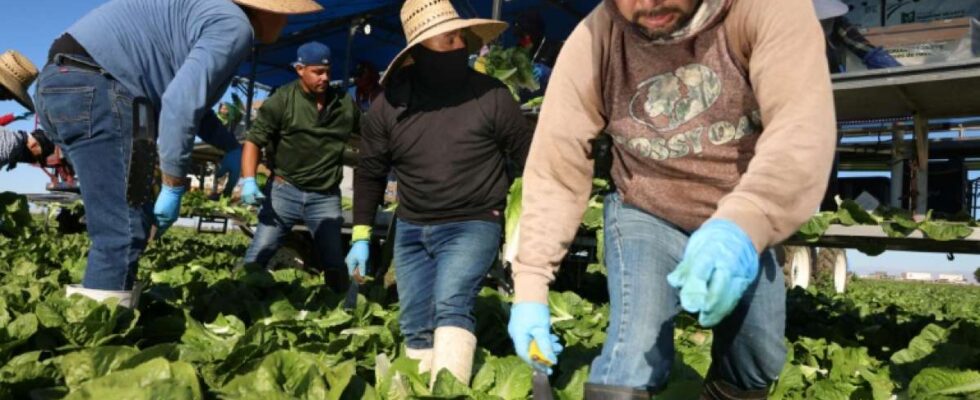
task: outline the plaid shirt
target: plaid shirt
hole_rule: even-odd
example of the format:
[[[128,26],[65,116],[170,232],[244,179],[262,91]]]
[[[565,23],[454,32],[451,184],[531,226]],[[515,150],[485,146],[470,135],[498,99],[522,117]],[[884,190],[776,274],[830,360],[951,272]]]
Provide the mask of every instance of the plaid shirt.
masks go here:
[[[828,60],[830,64],[830,69],[832,73],[844,72],[844,65],[845,51],[849,51],[855,54],[858,58],[863,60],[867,54],[876,48],[860,33],[859,29],[844,17],[839,17],[824,21],[829,24],[830,32],[828,33],[827,46]]]
[[[7,167],[7,170],[14,168],[25,150],[27,145],[27,134],[20,131],[15,131],[0,127],[0,168]]]

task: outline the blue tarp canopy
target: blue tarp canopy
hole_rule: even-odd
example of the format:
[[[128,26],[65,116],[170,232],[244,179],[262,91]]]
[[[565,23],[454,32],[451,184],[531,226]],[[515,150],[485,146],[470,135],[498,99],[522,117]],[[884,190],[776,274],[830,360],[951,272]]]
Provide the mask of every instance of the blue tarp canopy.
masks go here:
[[[344,79],[348,73],[348,59],[351,70],[359,61],[367,61],[381,72],[391,60],[406,45],[399,17],[402,0],[317,0],[325,9],[320,13],[291,17],[279,41],[275,44],[257,46],[252,57],[239,68],[238,75],[247,78],[254,74],[256,82],[276,88],[297,78],[290,64],[295,60],[296,48],[303,43],[314,40],[327,44],[332,50],[333,73],[332,79]],[[512,24],[515,17],[527,10],[537,10],[545,22],[546,40],[564,40],[579,21],[597,5],[600,0],[507,0],[502,2],[501,19]],[[479,17],[491,18],[494,0],[452,0],[457,10],[465,18]],[[363,29],[358,29],[350,40],[349,34],[359,21],[371,25],[370,34],[365,34]],[[500,38],[505,45],[513,45],[515,39],[509,30]]]

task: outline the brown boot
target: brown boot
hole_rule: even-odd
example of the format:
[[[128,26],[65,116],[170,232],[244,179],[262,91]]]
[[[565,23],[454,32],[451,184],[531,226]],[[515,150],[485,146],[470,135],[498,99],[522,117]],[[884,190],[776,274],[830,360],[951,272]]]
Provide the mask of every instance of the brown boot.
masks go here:
[[[767,399],[769,389],[742,390],[731,384],[720,380],[709,380],[704,383],[703,391],[700,398],[702,400],[763,400]]]
[[[652,393],[645,390],[628,387],[616,386],[590,383],[586,383],[585,388],[585,400],[650,400]]]

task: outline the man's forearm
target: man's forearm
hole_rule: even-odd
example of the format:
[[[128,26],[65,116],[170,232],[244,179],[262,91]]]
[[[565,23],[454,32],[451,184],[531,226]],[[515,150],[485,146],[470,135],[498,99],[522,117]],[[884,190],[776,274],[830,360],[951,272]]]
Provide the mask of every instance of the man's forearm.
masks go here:
[[[242,154],[242,177],[255,177],[259,162],[260,152],[260,147],[250,141],[246,140],[243,147]]]

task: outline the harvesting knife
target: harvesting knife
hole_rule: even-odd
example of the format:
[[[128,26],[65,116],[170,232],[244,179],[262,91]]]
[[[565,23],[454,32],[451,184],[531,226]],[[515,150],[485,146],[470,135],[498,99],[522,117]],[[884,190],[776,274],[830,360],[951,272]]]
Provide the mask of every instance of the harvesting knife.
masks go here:
[[[541,371],[534,367],[532,382],[532,391],[534,400],[553,400],[553,393],[547,373]],[[535,341],[532,341],[529,349],[529,354],[532,361],[546,367],[551,367],[552,363],[543,355]]]

